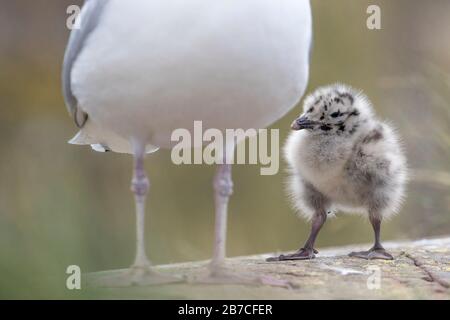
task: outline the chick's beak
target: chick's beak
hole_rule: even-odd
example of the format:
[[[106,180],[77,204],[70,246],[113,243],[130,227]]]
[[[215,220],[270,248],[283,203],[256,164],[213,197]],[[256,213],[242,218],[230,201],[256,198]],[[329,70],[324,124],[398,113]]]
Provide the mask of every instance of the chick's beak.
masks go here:
[[[305,116],[301,116],[301,117],[297,119],[292,123],[291,128],[291,129],[296,130],[308,129],[312,129],[317,123],[318,122],[310,120]]]

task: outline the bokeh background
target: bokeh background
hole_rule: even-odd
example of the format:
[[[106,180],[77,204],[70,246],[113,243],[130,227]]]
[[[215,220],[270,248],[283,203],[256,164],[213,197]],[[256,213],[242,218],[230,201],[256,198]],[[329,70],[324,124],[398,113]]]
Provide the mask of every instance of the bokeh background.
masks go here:
[[[65,270],[68,265],[78,264],[84,272],[127,267],[134,257],[135,229],[134,203],[129,189],[132,163],[130,156],[95,153],[87,147],[75,147],[66,143],[77,131],[65,108],[61,93],[60,76],[63,53],[69,32],[66,28],[66,9],[69,4],[82,4],[74,0],[0,0],[0,298],[70,298],[83,297],[65,289]],[[399,215],[383,226],[383,240],[412,239],[450,234],[450,0],[349,1],[312,0],[315,41],[308,92],[320,85],[341,81],[364,89],[382,117],[392,120],[403,137],[410,165],[415,175],[409,186],[408,199]],[[148,158],[146,165],[152,184],[146,224],[146,233],[149,257],[157,264],[208,259],[212,251],[214,217],[211,181],[215,168],[206,166],[175,166],[170,162],[170,151],[161,151]],[[231,201],[228,238],[228,254],[232,256],[297,249],[307,236],[310,227],[295,216],[290,208],[283,189],[285,163],[277,176],[260,176],[258,166],[235,166],[234,171],[235,193]],[[317,247],[341,245],[372,241],[372,228],[364,219],[353,216],[340,216],[326,224],[318,239]],[[368,4],[378,4],[382,11],[382,30],[370,31],[366,26]],[[298,107],[272,127],[281,129],[281,140],[286,138],[291,120],[300,112]]]

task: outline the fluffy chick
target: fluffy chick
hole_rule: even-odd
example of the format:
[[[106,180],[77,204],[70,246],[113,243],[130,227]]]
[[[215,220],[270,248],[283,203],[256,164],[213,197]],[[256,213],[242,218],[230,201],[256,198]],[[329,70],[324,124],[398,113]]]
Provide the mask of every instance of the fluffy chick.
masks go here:
[[[375,235],[375,245],[368,251],[350,253],[351,256],[367,259],[394,259],[383,247],[380,241],[380,228],[382,220],[388,218],[398,212],[404,196],[407,177],[407,163],[397,135],[391,125],[378,119],[375,115],[370,101],[362,92],[341,84],[337,84],[319,88],[304,100],[304,113],[292,123],[293,132],[289,137],[284,151],[290,170],[288,189],[295,207],[301,216],[313,222],[310,235],[304,246],[293,254],[270,258],[271,261],[312,259],[317,252],[314,248],[316,237],[327,218],[327,214],[336,210],[351,213],[359,213],[368,217],[373,227]]]

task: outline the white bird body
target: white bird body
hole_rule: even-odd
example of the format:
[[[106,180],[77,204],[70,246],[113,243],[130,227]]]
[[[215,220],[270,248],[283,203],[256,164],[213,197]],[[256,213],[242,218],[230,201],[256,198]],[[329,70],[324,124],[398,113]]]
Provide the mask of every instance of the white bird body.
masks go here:
[[[264,128],[283,116],[296,104],[306,88],[308,76],[308,59],[311,36],[311,18],[309,1],[297,0],[229,0],[225,1],[191,0],[150,1],[146,0],[109,0],[98,25],[89,36],[73,65],[71,76],[71,87],[80,109],[89,115],[89,120],[72,142],[76,144],[99,144],[107,146],[114,151],[131,153],[129,141],[134,138],[146,142],[151,150],[155,147],[171,147],[170,134],[177,128],[192,128],[195,120],[202,120],[204,128],[230,129],[237,128]]]
[[[145,202],[150,184],[144,169],[144,155],[160,148],[169,148],[178,142],[170,140],[175,129],[193,129],[194,121],[202,121],[202,129],[258,129],[266,127],[286,114],[301,98],[307,85],[312,34],[312,20],[309,0],[86,0],[81,15],[81,29],[72,31],[65,56],[63,71],[63,90],[66,103],[80,131],[70,142],[74,144],[88,144],[98,151],[111,151],[134,154],[132,189],[135,196],[137,229],[135,261],[130,271],[104,281],[108,286],[135,283],[156,284],[180,281],[157,273],[152,269],[145,251],[144,230]],[[228,202],[232,192],[231,165],[227,162],[219,165],[213,183],[216,216],[214,250],[209,273],[199,282],[214,283],[261,283],[281,285],[276,279],[261,278],[251,274],[246,277],[224,267],[225,261],[226,227]],[[234,154],[234,140],[225,146],[224,160],[230,160]]]

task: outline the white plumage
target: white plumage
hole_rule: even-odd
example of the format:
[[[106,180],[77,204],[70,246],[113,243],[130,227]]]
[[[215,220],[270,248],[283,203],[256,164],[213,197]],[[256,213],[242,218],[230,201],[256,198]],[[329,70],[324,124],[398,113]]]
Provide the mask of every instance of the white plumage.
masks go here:
[[[131,147],[122,142],[138,139],[157,147],[171,147],[170,137],[173,130],[180,128],[191,129],[195,120],[202,120],[204,128],[230,129],[235,128],[264,128],[281,117],[296,104],[306,88],[308,76],[308,59],[311,36],[311,20],[308,1],[238,0],[219,1],[193,0],[150,1],[136,0],[109,0],[102,14],[100,23],[87,39],[83,49],[74,63],[71,76],[72,90],[78,101],[79,108],[89,115],[89,125],[82,129],[88,131],[71,142],[78,144],[104,144],[114,151],[132,153]]]

